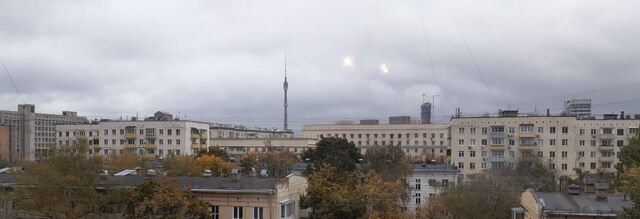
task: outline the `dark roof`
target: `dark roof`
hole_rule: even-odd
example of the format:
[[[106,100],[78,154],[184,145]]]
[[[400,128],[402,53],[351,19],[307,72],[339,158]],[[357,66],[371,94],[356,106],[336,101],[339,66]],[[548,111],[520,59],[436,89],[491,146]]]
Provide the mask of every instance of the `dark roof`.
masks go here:
[[[579,214],[618,214],[623,212],[623,207],[632,207],[633,203],[630,199],[624,200],[623,196],[613,195],[609,195],[606,201],[598,201],[595,194],[591,193],[582,193],[578,195],[570,195],[565,193],[553,192],[536,192],[535,194],[537,201],[543,204],[543,213],[548,214],[560,214],[564,215]]]
[[[454,165],[450,164],[414,164],[412,168],[413,168],[413,171],[424,171],[443,172],[458,172],[458,168]]]

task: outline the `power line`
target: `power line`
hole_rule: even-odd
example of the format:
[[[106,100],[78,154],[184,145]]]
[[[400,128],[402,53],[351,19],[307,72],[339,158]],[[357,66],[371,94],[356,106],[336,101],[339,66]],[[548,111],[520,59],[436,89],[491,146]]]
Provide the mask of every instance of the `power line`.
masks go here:
[[[21,99],[24,105],[26,102],[23,97],[20,91],[16,85],[16,84],[7,68],[3,61],[1,57],[0,58],[0,63],[1,63],[6,74],[10,80],[14,88],[18,94]]]
[[[499,105],[494,96],[489,86],[488,85],[476,59],[472,52],[464,35],[459,24],[458,23],[453,11],[453,10],[448,1],[449,0],[445,1],[448,7],[451,16],[455,24],[468,53],[469,54],[478,73],[483,83],[487,89],[495,105],[499,108]]]

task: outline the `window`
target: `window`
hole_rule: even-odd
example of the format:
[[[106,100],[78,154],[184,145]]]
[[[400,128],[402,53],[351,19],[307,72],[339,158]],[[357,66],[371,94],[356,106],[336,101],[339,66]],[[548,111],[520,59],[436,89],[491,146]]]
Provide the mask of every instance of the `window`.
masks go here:
[[[556,132],[556,127],[551,127],[550,126],[549,131],[551,134],[555,134]]]
[[[112,129],[112,135],[116,135],[116,130],[114,129]]]
[[[176,133],[175,131],[176,135],[180,135],[180,129],[176,129]]]
[[[549,153],[549,157],[551,158],[555,158],[555,153],[556,152],[552,151],[550,152]]]
[[[487,163],[483,163],[485,162],[481,163],[481,169],[486,169],[487,167]]]
[[[421,190],[421,188],[420,179],[416,179],[415,190]]]
[[[459,156],[460,157],[464,157],[464,151],[459,151],[458,157]]]
[[[470,151],[470,157],[476,157],[476,152],[474,151]]]
[[[175,139],[176,145],[180,145],[180,139],[176,139],[176,141]]]
[[[617,135],[619,136],[623,136],[624,134],[624,129],[617,129]]]
[[[475,146],[476,142],[476,140],[474,139],[470,139],[470,141],[469,145],[474,146]]]
[[[504,143],[504,138],[491,138],[492,144],[493,145],[503,145]]]
[[[293,204],[295,203],[290,203],[288,204],[281,204],[281,217],[279,218],[291,218],[291,217],[293,214]]]
[[[484,127],[481,129],[482,134],[487,134],[488,128]]]
[[[108,130],[104,130],[104,135],[108,135]]]
[[[549,169],[554,170],[555,170],[555,164],[554,163],[550,163],[549,165]]]
[[[220,219],[220,215],[219,206],[210,206],[210,215],[212,219]]]
[[[458,164],[458,168],[460,169],[464,169],[464,163],[463,162],[459,162]]]
[[[172,135],[172,129],[167,129],[167,135]]]
[[[629,134],[636,134],[638,132],[638,128],[629,128]]]
[[[549,144],[549,145],[554,146],[556,142],[556,139],[550,139]]]
[[[579,131],[579,135],[585,135],[585,129],[580,129]]]
[[[580,140],[579,142],[579,146],[585,146],[585,140]]]
[[[469,168],[473,170],[475,169],[475,163],[471,162],[469,165]]]
[[[567,164],[561,164],[562,171],[563,170],[567,170]]]
[[[590,140],[590,145],[593,147],[597,146],[596,145],[596,141],[594,140]]]
[[[233,208],[233,219],[242,219],[243,217],[243,207],[235,206]]]
[[[561,154],[562,158],[567,158],[568,154],[568,152],[567,151],[563,151],[561,152],[562,156]]]
[[[421,199],[420,195],[421,197],[420,193],[416,193],[415,197],[415,201],[416,205],[420,204],[421,203]]]
[[[568,132],[568,127],[562,127],[562,129],[561,129],[563,134],[567,134]]]
[[[618,147],[624,146],[624,140],[617,140],[617,143],[616,143]]]
[[[253,219],[263,219],[263,207],[254,207],[253,210]]]
[[[482,151],[481,154],[482,157],[487,157],[487,151]]]
[[[459,128],[459,134],[464,134],[464,128]]]
[[[590,155],[592,158],[596,157],[596,152],[595,151],[591,151],[590,154]]]
[[[538,133],[542,134],[543,132],[544,134],[544,127],[538,127]]]
[[[568,139],[562,139],[561,142],[562,146],[564,146],[568,145]]]
[[[596,163],[595,162],[591,162],[590,165],[590,169],[593,169],[591,170],[596,169]]]
[[[488,145],[487,144],[487,139],[482,139],[481,141],[481,145],[484,146]]]
[[[476,128],[470,128],[470,134],[475,134],[476,132]]]
[[[514,134],[515,132],[515,128],[513,127],[509,127],[509,129],[508,129],[510,134]]]
[[[464,144],[464,139],[459,139],[459,143],[458,144],[459,146],[463,146]]]
[[[508,141],[510,146],[516,145],[515,144],[515,140],[513,139],[509,139],[509,141]]]

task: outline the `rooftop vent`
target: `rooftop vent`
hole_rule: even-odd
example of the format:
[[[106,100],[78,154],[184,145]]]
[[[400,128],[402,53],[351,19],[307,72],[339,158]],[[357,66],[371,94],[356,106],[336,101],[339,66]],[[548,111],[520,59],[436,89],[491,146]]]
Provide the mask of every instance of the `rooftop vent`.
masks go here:
[[[212,171],[207,169],[207,171],[206,169],[203,173],[203,177],[211,177],[212,175]]]
[[[263,178],[269,177],[269,175],[267,171],[267,169],[261,169],[260,172],[260,177],[265,177]]]

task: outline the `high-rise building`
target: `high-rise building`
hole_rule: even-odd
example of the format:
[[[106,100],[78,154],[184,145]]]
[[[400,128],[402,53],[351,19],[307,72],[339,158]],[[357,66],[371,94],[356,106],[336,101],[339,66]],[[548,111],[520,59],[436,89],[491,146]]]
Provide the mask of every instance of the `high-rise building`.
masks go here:
[[[10,145],[10,156],[12,162],[19,159],[37,160],[46,158],[51,147],[55,146],[55,125],[60,124],[75,124],[88,123],[87,117],[79,117],[76,112],[67,111],[63,111],[61,115],[36,113],[35,109],[35,105],[29,104],[20,104],[17,111],[0,111],[0,124],[13,127],[16,133],[15,138],[15,144]]]
[[[426,102],[422,104],[420,108],[421,108],[421,124],[429,124],[431,123],[432,111],[432,104],[428,102]]]
[[[564,113],[571,116],[576,116],[582,118],[582,117],[591,116],[591,99],[572,99],[570,100],[566,100],[564,104]]]
[[[511,112],[497,116],[466,117],[462,116],[451,118],[450,126],[451,134],[451,147],[452,163],[460,169],[462,175],[466,175],[480,173],[486,169],[512,167],[520,160],[539,160],[548,168],[560,175],[569,176],[575,176],[575,169],[593,173],[600,171],[615,171],[614,167],[618,160],[617,155],[622,147],[628,143],[630,138],[637,134],[640,120],[614,116],[584,119],[573,116],[545,116],[515,115]]]

